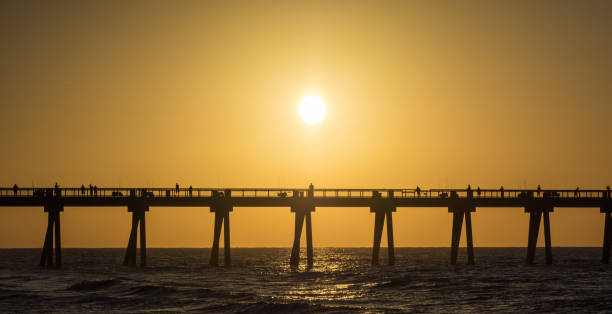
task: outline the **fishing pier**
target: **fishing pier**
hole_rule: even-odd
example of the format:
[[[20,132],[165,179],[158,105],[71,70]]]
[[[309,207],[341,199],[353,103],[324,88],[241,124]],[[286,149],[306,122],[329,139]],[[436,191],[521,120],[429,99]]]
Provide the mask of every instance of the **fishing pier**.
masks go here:
[[[295,229],[290,261],[292,267],[300,264],[300,241],[305,224],[307,265],[312,266],[314,262],[311,217],[317,207],[367,207],[374,215],[374,225],[372,255],[372,265],[378,264],[383,229],[386,225],[388,245],[388,262],[392,265],[395,261],[393,235],[393,212],[402,207],[444,207],[453,215],[452,236],[450,247],[450,264],[456,264],[461,233],[465,221],[468,265],[474,263],[471,214],[478,208],[495,207],[520,207],[530,216],[526,260],[528,264],[533,263],[541,223],[543,219],[546,264],[552,264],[552,256],[549,215],[558,207],[587,208],[599,208],[604,215],[604,231],[602,263],[609,264],[612,245],[612,202],[610,190],[543,190],[465,189],[315,189],[311,187],[307,189],[234,188],[230,189],[206,188],[88,188],[0,188],[0,206],[11,207],[42,207],[49,217],[40,262],[41,266],[60,266],[62,262],[60,217],[65,207],[126,207],[132,214],[132,223],[123,264],[130,266],[137,266],[137,236],[140,231],[140,266],[146,266],[147,257],[146,240],[146,214],[151,207],[207,207],[214,216],[214,236],[209,264],[219,265],[219,244],[223,228],[224,252],[224,264],[228,267],[231,263],[230,234],[230,215],[234,207],[286,207],[295,213]]]

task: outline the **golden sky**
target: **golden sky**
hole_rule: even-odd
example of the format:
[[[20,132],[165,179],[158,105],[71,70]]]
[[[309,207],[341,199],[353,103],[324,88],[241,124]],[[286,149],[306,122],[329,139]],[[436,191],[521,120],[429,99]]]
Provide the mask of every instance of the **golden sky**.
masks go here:
[[[177,183],[197,187],[307,187],[311,182],[318,188],[444,188],[448,187],[519,188],[604,188],[612,182],[610,137],[612,133],[612,1],[149,1],[138,2],[80,1],[4,1],[0,2],[0,96],[1,186],[49,186],[58,181],[62,187],[84,185],[170,187]],[[124,247],[128,242],[130,218],[125,208],[66,208],[62,215],[63,247]],[[149,247],[210,247],[212,240],[213,216],[207,208],[154,208],[146,215]],[[288,209],[236,208],[230,217],[233,247],[291,246],[293,235],[293,215]],[[314,246],[372,246],[374,218],[367,208],[319,208],[313,215]],[[400,208],[394,217],[396,246],[449,246],[451,217],[445,208]],[[481,208],[473,216],[475,246],[526,246],[528,217],[520,208]],[[553,246],[600,246],[603,236],[603,215],[594,209],[556,209],[551,218]],[[41,208],[1,208],[0,247],[42,247],[46,218]],[[317,125],[304,124],[297,112],[301,98],[315,93],[327,102],[327,117]]]

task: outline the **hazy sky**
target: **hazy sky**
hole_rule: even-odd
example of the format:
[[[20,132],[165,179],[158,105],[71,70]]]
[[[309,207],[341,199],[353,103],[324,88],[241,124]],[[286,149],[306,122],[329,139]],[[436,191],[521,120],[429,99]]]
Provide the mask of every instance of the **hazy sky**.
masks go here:
[[[198,187],[290,187],[349,188],[392,187],[396,188],[497,187],[602,188],[612,183],[611,155],[612,71],[612,1],[141,1],[1,1],[0,8],[0,96],[1,186],[48,186],[58,182],[63,186],[172,186],[176,183]],[[61,214],[64,247],[124,247],[128,242],[130,218],[125,208],[68,208]],[[213,217],[207,208],[154,208],[147,214],[148,244],[154,247],[210,247],[212,240]],[[231,215],[232,246],[291,246],[293,233],[293,214],[287,209],[236,208]],[[372,246],[374,216],[365,208],[319,208],[313,215],[314,246]],[[421,209],[400,208],[394,217],[396,246],[449,246],[451,217],[445,208]],[[473,215],[475,246],[526,246],[528,217],[521,209],[483,208]],[[558,209],[551,215],[552,245],[602,245],[603,218],[598,209]],[[41,208],[0,208],[0,247],[42,247],[46,218]],[[301,98],[317,94],[327,102],[327,117],[317,125],[304,124],[297,113]]]

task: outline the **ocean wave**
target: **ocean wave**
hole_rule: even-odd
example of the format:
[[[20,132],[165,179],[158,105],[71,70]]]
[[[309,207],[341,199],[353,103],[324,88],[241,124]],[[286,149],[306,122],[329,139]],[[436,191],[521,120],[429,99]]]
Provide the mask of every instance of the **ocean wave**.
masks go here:
[[[67,290],[74,291],[91,291],[95,290],[104,289],[119,283],[119,280],[109,279],[111,280],[104,280],[94,281],[84,280],[75,284],[74,284],[67,288]]]
[[[135,295],[159,296],[168,295],[176,292],[177,290],[174,288],[164,286],[152,285],[143,285],[141,286],[137,286],[129,289],[123,294],[128,296]]]

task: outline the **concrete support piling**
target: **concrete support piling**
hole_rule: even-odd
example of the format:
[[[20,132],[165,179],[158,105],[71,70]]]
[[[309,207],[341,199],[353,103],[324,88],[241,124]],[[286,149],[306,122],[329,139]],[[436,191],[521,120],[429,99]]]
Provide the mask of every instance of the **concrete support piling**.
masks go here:
[[[305,215],[305,211],[295,211],[295,223],[294,240],[290,260],[290,266],[298,266],[300,258],[300,246],[301,236]]]
[[[60,216],[60,212],[63,211],[63,207],[56,204],[45,206],[44,210],[48,215],[48,222],[46,234],[42,252],[41,255],[40,266],[54,266],[53,257],[54,243],[55,245],[55,265],[60,267],[62,263],[61,246],[61,237]]]
[[[231,201],[231,190],[225,190],[224,193],[217,192],[212,194],[215,199],[216,197],[215,203],[211,206],[210,210],[215,213],[214,224],[214,235],[209,264],[213,266],[219,266],[219,245],[222,227],[224,230],[224,266],[231,266],[230,230],[230,226],[229,213],[234,210]]]
[[[544,224],[545,248],[546,264],[552,264],[552,256],[551,241],[550,226],[549,213],[550,212],[547,211],[543,212]]]
[[[380,198],[380,193],[376,192],[373,197],[374,199],[373,204],[369,211],[375,213],[374,234],[372,253],[372,265],[378,265],[379,261],[380,249],[383,229],[386,217],[387,225],[388,256],[388,265],[394,265],[395,261],[394,247],[393,230],[392,214],[396,209],[396,208],[389,199],[384,199]],[[388,197],[394,197],[391,192]]]
[[[55,250],[56,266],[61,266],[62,262],[61,245],[61,236],[60,219],[60,215],[59,211],[58,211],[53,212],[55,224],[54,222],[55,232]]]
[[[313,254],[312,233],[311,212],[307,211],[305,215],[306,227],[307,252],[307,264],[309,267],[313,266],[314,261]]]
[[[601,212],[604,213],[604,237],[603,241],[602,264],[609,264],[610,260],[610,257],[612,249],[612,209],[605,208],[601,208]]]
[[[145,267],[147,263],[146,244],[146,225],[145,214],[148,210],[148,206],[141,204],[137,204],[128,206],[128,212],[132,212],[132,223],[129,240],[127,246],[123,264],[127,266],[135,267],[137,258],[137,250],[138,230],[140,225],[140,266]]]
[[[542,216],[544,217],[544,228],[545,246],[546,264],[552,264],[552,252],[551,243],[550,226],[549,213],[553,211],[553,208],[549,206],[541,206],[537,208],[525,208],[525,212],[530,214],[529,224],[528,239],[527,256],[526,260],[527,264],[533,264],[534,262],[535,254]]]
[[[315,208],[313,202],[314,193],[310,190],[305,198],[302,192],[301,194],[294,190],[294,202],[290,210],[295,213],[295,227],[293,244],[290,259],[290,266],[295,268],[299,265],[300,257],[300,246],[302,231],[305,220],[306,234],[306,240],[307,266],[312,267],[314,263],[313,243],[312,236],[312,228],[311,213],[315,211]]]
[[[218,260],[219,244],[222,225],[223,217],[219,212],[215,212],[214,219],[214,225],[213,242],[211,251],[210,260],[209,264],[213,266],[218,266]]]
[[[475,212],[475,207],[465,204],[456,204],[448,208],[448,212],[453,214],[453,221],[451,239],[451,250],[450,263],[454,266],[457,262],[458,252],[464,219],[465,217],[466,237],[468,265],[474,265],[474,255],[472,231],[471,212]]]
[[[145,267],[146,265],[147,256],[146,241],[146,227],[145,212],[140,210],[139,214],[140,226],[140,263],[141,267]]]
[[[225,211],[223,218],[224,224],[224,262],[226,266],[230,266],[231,264],[230,243],[230,228],[229,211]]]
[[[388,264],[393,266],[395,262],[394,245],[393,232],[392,211],[388,211],[386,214],[387,228],[388,250]]]
[[[385,211],[379,210],[375,212],[374,238],[373,242],[372,261],[372,265],[379,265],[379,254],[383,228],[385,215]]]
[[[463,224],[464,212],[459,211],[455,211],[453,214],[452,238],[451,241],[451,257],[450,261],[452,265],[455,265],[457,260],[459,243],[460,243],[460,238]]]
[[[471,216],[471,212],[466,210],[465,214],[466,236],[467,248],[468,258],[468,262],[469,266],[474,264],[474,253],[473,242],[472,233]]]
[[[312,235],[312,231],[311,212],[314,211],[314,207],[295,207],[291,210],[295,212],[295,224],[294,239],[291,253],[290,262],[291,267],[296,267],[299,265],[300,257],[300,248],[302,231],[304,224],[304,220],[306,223],[306,229],[307,263],[309,267],[313,266],[314,262],[313,246]]]

